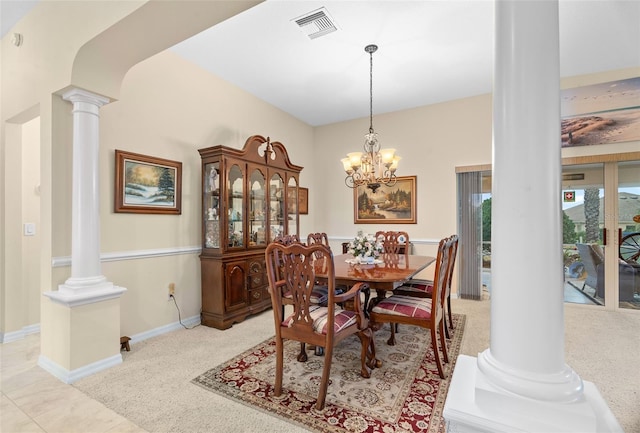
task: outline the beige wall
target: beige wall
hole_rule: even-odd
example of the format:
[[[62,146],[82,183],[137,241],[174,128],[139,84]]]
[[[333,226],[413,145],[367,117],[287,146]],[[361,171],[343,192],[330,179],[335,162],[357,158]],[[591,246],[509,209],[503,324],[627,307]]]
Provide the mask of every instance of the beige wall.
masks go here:
[[[39,323],[40,317],[40,252],[41,248],[40,199],[40,120],[36,118],[22,125],[22,177],[21,181],[22,191],[22,223],[33,223],[35,227],[35,234],[31,236],[22,236],[22,288],[26,296],[26,325]]]

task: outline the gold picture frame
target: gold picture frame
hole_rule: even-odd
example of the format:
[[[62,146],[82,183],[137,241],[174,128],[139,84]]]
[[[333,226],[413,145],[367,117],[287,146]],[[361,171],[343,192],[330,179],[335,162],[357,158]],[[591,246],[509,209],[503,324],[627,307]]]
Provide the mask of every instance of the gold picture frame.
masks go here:
[[[170,160],[118,150],[115,150],[115,201],[114,212],[119,213],[167,214],[181,214],[181,193],[182,163]]]
[[[397,182],[392,186],[381,185],[375,192],[366,186],[360,186],[354,189],[354,224],[417,224],[417,208],[416,203],[417,191],[416,187],[417,181],[417,176],[397,177]]]

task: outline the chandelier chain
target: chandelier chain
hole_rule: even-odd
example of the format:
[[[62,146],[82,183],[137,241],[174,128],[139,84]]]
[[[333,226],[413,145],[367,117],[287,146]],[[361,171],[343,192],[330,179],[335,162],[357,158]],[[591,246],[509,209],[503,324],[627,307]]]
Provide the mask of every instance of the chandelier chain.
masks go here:
[[[373,50],[369,50],[370,58],[370,126],[369,131],[370,133],[374,133],[373,124]]]

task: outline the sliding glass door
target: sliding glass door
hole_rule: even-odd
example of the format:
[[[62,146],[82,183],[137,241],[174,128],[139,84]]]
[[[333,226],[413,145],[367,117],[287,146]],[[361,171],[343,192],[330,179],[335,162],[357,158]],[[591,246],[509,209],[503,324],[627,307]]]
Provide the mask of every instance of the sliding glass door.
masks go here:
[[[640,309],[640,161],[629,161],[617,163],[618,183],[617,187],[618,201],[617,239],[618,249],[618,298],[619,308],[628,309]]]
[[[563,167],[561,200],[562,198],[563,255],[564,277],[564,302],[598,305],[604,305],[605,269],[605,255],[608,251],[604,228],[605,214],[604,163],[568,166]]]
[[[573,160],[579,164],[563,164],[561,197],[562,205],[563,251],[564,283],[563,288],[565,302],[590,305],[610,309],[640,309],[640,158],[638,153],[624,155],[629,160],[623,160],[619,155],[603,156],[600,162],[580,163],[580,157]],[[489,298],[491,291],[491,171],[485,166],[478,166],[478,170],[458,168],[459,232],[468,256],[464,262],[468,264],[461,272],[459,296],[474,299]]]

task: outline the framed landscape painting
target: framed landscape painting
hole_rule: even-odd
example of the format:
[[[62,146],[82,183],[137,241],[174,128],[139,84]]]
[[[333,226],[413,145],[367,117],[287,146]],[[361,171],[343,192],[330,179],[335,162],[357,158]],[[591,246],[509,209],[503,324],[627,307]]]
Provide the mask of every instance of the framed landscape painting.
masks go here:
[[[383,184],[375,191],[365,186],[360,186],[354,189],[354,223],[359,224],[379,224],[383,223],[390,224],[415,224],[417,220],[416,193],[417,195],[416,186],[417,176],[408,176],[404,177],[398,177],[395,185],[389,187]]]
[[[172,214],[181,214],[181,187],[182,163],[178,162],[124,151],[115,150],[115,213]]]

